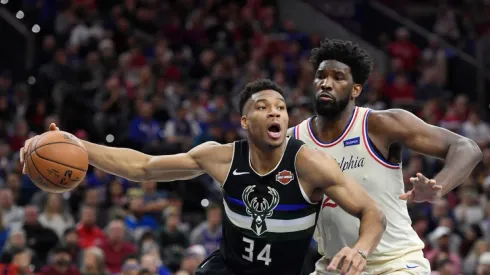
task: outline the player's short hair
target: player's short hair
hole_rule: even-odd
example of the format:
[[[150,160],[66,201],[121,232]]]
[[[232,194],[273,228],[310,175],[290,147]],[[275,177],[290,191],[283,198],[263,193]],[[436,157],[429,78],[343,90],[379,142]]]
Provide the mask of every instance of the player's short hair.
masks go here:
[[[364,84],[367,80],[374,66],[374,62],[368,52],[357,44],[351,41],[336,39],[326,39],[321,42],[319,47],[312,49],[310,60],[316,71],[320,63],[326,60],[336,60],[349,66],[355,83]]]
[[[253,94],[266,90],[273,90],[277,92],[282,95],[283,95],[283,91],[281,87],[270,79],[259,79],[254,81],[247,84],[244,89],[240,92],[239,97],[239,110],[241,115],[243,115],[243,109],[246,103],[251,97]]]

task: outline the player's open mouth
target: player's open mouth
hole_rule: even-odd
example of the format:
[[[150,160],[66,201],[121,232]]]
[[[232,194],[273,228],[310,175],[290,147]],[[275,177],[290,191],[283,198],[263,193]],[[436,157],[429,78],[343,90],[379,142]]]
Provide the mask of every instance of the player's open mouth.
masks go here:
[[[268,128],[268,132],[269,136],[273,139],[279,139],[281,136],[281,125],[279,123],[273,122],[275,123],[271,123]]]

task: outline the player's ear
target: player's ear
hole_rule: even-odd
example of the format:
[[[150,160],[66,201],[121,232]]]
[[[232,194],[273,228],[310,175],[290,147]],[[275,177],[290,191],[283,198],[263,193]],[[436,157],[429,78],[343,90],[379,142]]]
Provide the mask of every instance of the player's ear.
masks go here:
[[[361,93],[363,88],[361,84],[354,84],[351,95],[353,98],[357,98]]]
[[[241,125],[243,129],[247,130],[249,126],[248,123],[248,119],[246,115],[242,115],[241,118]]]

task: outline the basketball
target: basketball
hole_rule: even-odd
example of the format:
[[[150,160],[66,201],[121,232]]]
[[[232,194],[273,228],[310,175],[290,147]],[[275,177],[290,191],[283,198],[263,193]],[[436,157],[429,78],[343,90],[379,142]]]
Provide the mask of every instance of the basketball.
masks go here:
[[[27,152],[25,159],[26,167],[26,172],[32,181],[42,190],[53,193],[60,193],[68,191],[76,187],[85,177],[89,164],[87,151],[82,143],[75,137],[71,134],[63,131],[50,131],[40,136],[32,142],[26,150]]]

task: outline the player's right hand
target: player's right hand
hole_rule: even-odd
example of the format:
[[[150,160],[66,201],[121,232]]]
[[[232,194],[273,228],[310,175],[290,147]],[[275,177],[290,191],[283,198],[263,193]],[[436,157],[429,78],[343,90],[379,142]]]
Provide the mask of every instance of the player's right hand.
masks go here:
[[[22,173],[25,174],[26,172],[26,166],[24,162],[26,153],[29,152],[29,148],[31,143],[37,139],[40,135],[37,135],[25,141],[24,145],[20,150],[20,161],[21,165],[23,165]],[[49,127],[49,131],[54,131],[59,130],[55,123],[51,123]]]
[[[332,259],[330,263],[327,268],[328,271],[334,271],[340,269],[342,274],[349,275],[360,275],[364,268],[366,264],[366,260],[357,249],[352,248],[348,247],[345,247],[337,253]]]

